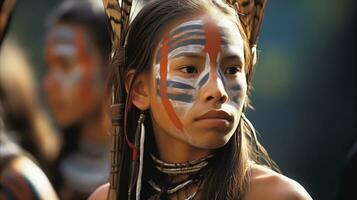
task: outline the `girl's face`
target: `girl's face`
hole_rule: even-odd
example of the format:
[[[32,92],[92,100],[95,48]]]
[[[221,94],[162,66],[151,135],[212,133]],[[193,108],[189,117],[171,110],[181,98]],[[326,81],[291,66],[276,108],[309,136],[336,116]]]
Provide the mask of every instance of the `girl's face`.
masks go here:
[[[247,86],[244,68],[244,55],[243,40],[236,25],[225,17],[215,18],[205,15],[192,17],[171,26],[164,34],[156,50],[153,64],[150,75],[150,108],[152,116],[154,130],[156,138],[169,138],[191,147],[203,149],[213,149],[221,147],[227,143],[237,129],[240,120],[241,114],[247,91]]]
[[[103,77],[101,67],[101,59],[99,51],[93,44],[85,28],[79,26],[65,23],[57,24],[50,32],[46,44],[46,58],[48,65],[48,69],[44,81],[44,87],[49,106],[59,124],[65,126],[80,122],[85,118],[89,116],[100,108],[103,88]]]

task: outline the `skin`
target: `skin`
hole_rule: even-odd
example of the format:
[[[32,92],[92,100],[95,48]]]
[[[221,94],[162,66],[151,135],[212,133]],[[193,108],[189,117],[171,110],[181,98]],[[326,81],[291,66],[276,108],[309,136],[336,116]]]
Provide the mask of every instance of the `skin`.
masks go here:
[[[161,160],[168,162],[178,163],[199,158],[211,153],[213,149],[221,147],[226,144],[233,134],[238,125],[247,90],[244,68],[244,59],[243,40],[239,33],[238,29],[234,29],[231,23],[222,16],[215,18],[206,14],[177,20],[168,27],[157,49],[154,63],[149,75],[141,75],[133,82],[133,104],[141,110],[151,109],[155,137]],[[298,183],[263,166],[252,164],[249,170],[250,176],[249,187],[245,195],[244,200],[307,200],[311,199],[307,193]],[[225,121],[217,118],[196,120],[209,111],[222,109],[234,118],[230,121]],[[181,41],[178,48],[164,45],[170,44],[170,37],[175,37],[175,31],[181,36],[188,32],[177,31],[182,28],[194,32]],[[89,199],[105,199],[108,191],[109,184],[99,187]],[[128,89],[134,72],[129,72],[127,84]],[[215,44],[208,45],[207,37],[211,41],[221,41]],[[184,199],[185,195],[178,194],[179,199]],[[178,94],[189,94],[189,96],[182,97]],[[219,30],[219,34],[214,33]],[[187,27],[196,27],[191,29]],[[206,45],[210,47],[205,49]],[[179,57],[175,55],[184,55]],[[197,39],[189,41],[193,38]],[[196,66],[196,70],[192,66]]]
[[[6,199],[11,197],[15,197],[17,199],[32,199],[36,198],[42,199],[57,200],[58,197],[49,181],[46,176],[38,166],[34,164],[31,160],[23,156],[19,156],[11,161],[4,169],[0,176],[0,186],[6,188],[6,193],[5,189],[0,191],[0,199]]]
[[[253,164],[249,171],[251,177],[250,178],[249,186],[243,199],[246,200],[312,200],[311,196],[307,192],[300,184],[293,180],[281,174],[279,174],[264,166]]]
[[[46,59],[48,63],[48,70],[45,76],[43,84],[48,104],[52,113],[58,124],[62,127],[66,127],[75,124],[80,124],[82,128],[80,131],[82,135],[93,141],[100,143],[106,142],[108,138],[105,131],[110,122],[104,112],[102,99],[104,94],[104,70],[101,69],[104,64],[103,59],[98,47],[93,44],[91,36],[86,28],[78,24],[64,23],[60,22],[53,27],[48,36],[46,48]]]
[[[266,167],[257,164],[253,164],[249,170],[250,175],[250,179],[248,188],[242,200],[312,200],[312,198],[300,184],[293,180],[283,175],[277,173]],[[109,187],[109,183],[107,183],[98,188],[89,198],[89,200],[105,200],[107,196]]]
[[[89,116],[93,116],[93,113],[98,112],[101,102],[103,86],[102,76],[100,68],[102,59],[98,48],[91,43],[91,36],[87,34],[87,30],[79,25],[75,25],[67,23],[59,23],[53,27],[48,36],[46,48],[46,58],[48,65],[48,69],[44,81],[44,87],[49,106],[58,123],[62,126],[67,126],[82,121]]]
[[[244,56],[243,41],[238,31],[234,27],[233,23],[225,19],[217,21],[205,15],[195,19],[188,19],[184,22],[179,22],[169,27],[165,33],[156,51],[154,64],[150,74],[146,76],[144,82],[148,82],[149,88],[143,88],[144,95],[148,96],[145,100],[151,111],[153,127],[160,154],[161,159],[168,162],[181,162],[199,158],[208,154],[214,149],[224,146],[234,133],[238,125],[247,90],[244,68]],[[216,116],[200,119],[206,114],[210,112],[223,112],[229,116],[229,120]],[[140,108],[141,104],[133,101],[134,105]]]

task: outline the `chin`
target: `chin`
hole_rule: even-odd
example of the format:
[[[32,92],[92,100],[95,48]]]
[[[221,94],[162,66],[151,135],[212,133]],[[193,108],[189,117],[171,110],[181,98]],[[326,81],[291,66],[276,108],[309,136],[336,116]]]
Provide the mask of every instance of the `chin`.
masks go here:
[[[62,114],[58,114],[54,116],[56,117],[55,118],[58,124],[62,127],[67,127],[72,125],[76,123],[76,121],[73,117],[73,115],[69,116],[67,114],[65,115],[66,114],[60,115]]]
[[[228,137],[227,135],[219,135],[215,134],[204,138],[195,138],[195,141],[193,145],[194,146],[201,149],[209,149],[211,150],[220,148],[226,145],[231,137],[232,136]]]

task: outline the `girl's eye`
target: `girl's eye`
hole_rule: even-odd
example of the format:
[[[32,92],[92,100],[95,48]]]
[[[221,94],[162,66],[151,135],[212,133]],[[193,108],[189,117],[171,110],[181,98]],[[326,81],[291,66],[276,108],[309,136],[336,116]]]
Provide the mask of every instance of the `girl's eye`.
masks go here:
[[[196,67],[192,66],[186,66],[179,69],[181,70],[179,71],[190,74],[198,73],[198,71]]]
[[[242,68],[235,66],[231,66],[233,67],[227,67],[224,72],[225,74],[234,75],[242,70],[240,69]]]

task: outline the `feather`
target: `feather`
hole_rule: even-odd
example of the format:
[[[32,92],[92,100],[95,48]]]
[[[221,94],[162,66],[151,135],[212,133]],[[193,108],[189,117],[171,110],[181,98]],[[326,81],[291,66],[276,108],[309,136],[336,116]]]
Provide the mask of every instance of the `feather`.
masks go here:
[[[108,22],[108,29],[110,33],[112,44],[112,50],[110,60],[111,64],[116,66],[113,69],[112,74],[114,74],[111,84],[112,93],[111,96],[112,100],[111,104],[112,132],[111,166],[109,181],[110,183],[108,197],[109,200],[117,200],[122,194],[119,193],[121,175],[123,158],[121,155],[126,152],[125,144],[126,138],[124,127],[124,108],[125,110],[123,95],[123,83],[122,76],[123,78],[122,70],[117,65],[125,64],[125,51],[123,51],[125,43],[125,37],[129,24],[132,5],[132,0],[102,0]],[[135,170],[131,172],[136,176],[137,172],[135,163],[132,164]],[[119,56],[113,56],[120,52],[118,61],[113,59]]]
[[[121,8],[119,4],[118,0],[103,0],[103,4],[107,18],[108,22],[108,28],[110,33],[112,44],[112,48],[114,48],[118,47],[120,43],[122,30],[121,17]]]
[[[15,6],[15,0],[1,0],[0,7],[0,46],[7,31],[9,23],[13,10]]]
[[[122,159],[120,156],[122,150],[123,144],[122,134],[123,130],[123,102],[121,96],[121,88],[120,71],[116,66],[113,70],[113,80],[111,83],[111,94],[112,101],[111,109],[112,127],[111,132],[112,136],[111,159],[111,167],[109,179],[109,190],[108,194],[107,199],[112,200],[118,199],[119,183],[121,168],[120,164]],[[108,23],[108,29],[110,34],[112,45],[112,50],[110,58],[111,63],[115,62],[113,59],[115,54],[120,47],[121,44],[123,28],[121,19],[122,17],[121,7],[118,0],[103,0],[103,4]]]
[[[124,38],[122,38],[128,27],[130,16],[132,4],[132,0],[103,0],[104,9],[107,16],[109,25],[109,29],[111,36],[113,47],[114,48],[120,47],[118,46],[120,45],[124,45]]]
[[[122,19],[121,17],[122,25],[122,35],[124,35],[127,30],[129,24],[131,11],[132,4],[132,0],[122,0],[122,2],[121,7],[122,5],[121,13]],[[124,40],[123,38],[122,45],[124,44]]]
[[[251,46],[255,46],[256,45],[260,29],[264,14],[264,11],[266,6],[267,0],[227,0],[227,3],[231,5],[237,9],[240,18]]]

